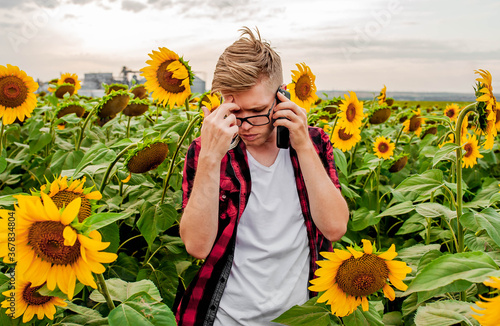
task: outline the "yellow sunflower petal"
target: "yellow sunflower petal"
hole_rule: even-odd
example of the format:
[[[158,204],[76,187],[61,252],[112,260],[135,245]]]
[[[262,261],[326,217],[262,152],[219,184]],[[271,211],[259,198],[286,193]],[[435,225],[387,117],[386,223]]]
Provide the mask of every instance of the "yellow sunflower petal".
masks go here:
[[[373,252],[373,247],[370,241],[365,239],[362,239],[364,253],[368,254],[372,254]]]
[[[65,225],[69,225],[76,218],[77,218],[81,205],[81,197],[76,197],[73,201],[69,203],[63,211],[62,214],[61,219],[61,223]]]
[[[65,246],[73,246],[75,243],[77,238],[77,234],[75,230],[71,227],[70,226],[66,226],[63,231],[64,243]]]
[[[395,249],[395,245],[393,243],[390,248],[385,252],[380,254],[378,254],[378,258],[379,257],[383,259],[388,260],[388,261],[393,259],[398,255]]]

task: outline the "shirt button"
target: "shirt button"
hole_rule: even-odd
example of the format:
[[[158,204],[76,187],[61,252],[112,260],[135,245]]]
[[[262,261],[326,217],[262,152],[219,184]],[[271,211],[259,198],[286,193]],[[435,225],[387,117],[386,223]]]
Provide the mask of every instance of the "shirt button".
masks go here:
[[[221,197],[224,201],[226,199],[226,195],[222,195]]]

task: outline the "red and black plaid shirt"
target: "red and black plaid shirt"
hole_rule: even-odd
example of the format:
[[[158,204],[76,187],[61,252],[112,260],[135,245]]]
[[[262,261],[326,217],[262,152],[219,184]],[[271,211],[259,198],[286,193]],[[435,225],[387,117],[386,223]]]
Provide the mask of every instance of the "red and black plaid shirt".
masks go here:
[[[213,325],[221,297],[232,266],[238,222],[247,204],[251,189],[251,179],[244,142],[240,141],[236,147],[228,151],[221,162],[221,168],[219,202],[219,223],[218,232],[212,249],[201,268],[184,293],[177,308],[176,317],[178,325]],[[309,279],[313,278],[317,266],[316,262],[319,258],[319,251],[332,251],[332,245],[315,226],[311,217],[306,186],[300,170],[298,158],[295,150],[290,147],[290,154],[295,176],[298,193],[308,235],[310,251],[310,272]],[[337,188],[341,189],[334,161],[333,150],[328,136],[321,128],[309,127],[309,134],[316,150],[329,176]],[[201,145],[199,137],[190,145],[185,161],[183,179],[183,209],[186,205],[192,189]]]

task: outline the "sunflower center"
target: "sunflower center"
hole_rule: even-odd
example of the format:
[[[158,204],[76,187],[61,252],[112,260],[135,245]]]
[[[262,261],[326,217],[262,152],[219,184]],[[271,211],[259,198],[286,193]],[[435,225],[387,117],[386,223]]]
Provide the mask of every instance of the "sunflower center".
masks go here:
[[[344,141],[348,140],[353,136],[352,134],[348,134],[345,132],[345,128],[343,128],[338,130],[338,135],[340,139]]]
[[[177,94],[175,93],[180,93],[184,92],[185,88],[182,84],[182,80],[173,77],[173,72],[167,70],[167,66],[175,60],[169,60],[162,63],[159,67],[157,71],[157,76],[158,82],[162,88],[166,90],[167,92]]]
[[[464,155],[466,157],[468,157],[472,155],[473,151],[473,147],[471,143],[466,143],[468,144],[465,144],[464,148],[466,152]]]
[[[410,123],[409,130],[412,132],[416,131],[421,125],[421,119],[419,115],[415,116],[414,116],[410,119]]]
[[[34,306],[32,305],[37,306],[42,305],[50,301],[53,297],[51,296],[44,296],[38,293],[38,290],[44,285],[37,286],[35,287],[31,287],[31,282],[28,282],[23,290],[22,295],[24,301],[29,305]]]
[[[0,105],[5,107],[14,108],[22,105],[25,101],[28,95],[28,89],[23,80],[16,76],[6,76],[1,78],[0,79]]]
[[[381,142],[378,147],[379,152],[382,153],[386,153],[389,149],[389,147],[387,143],[383,142]]]
[[[84,220],[91,215],[91,204],[89,200],[83,196],[77,193],[70,191],[64,190],[58,192],[51,198],[59,209],[66,206],[79,196],[81,199],[81,206],[78,213],[78,219],[80,223]]]
[[[496,118],[495,122],[498,123],[500,120],[500,110],[497,109],[496,112]]]
[[[71,84],[76,85],[76,83],[74,79],[70,77],[66,78],[65,78],[64,82],[66,83],[70,83]]]
[[[137,152],[129,161],[127,165],[128,170],[133,173],[144,173],[154,169],[160,165],[165,159],[168,153],[168,145],[164,143],[158,142],[159,143],[154,143],[147,147]]]
[[[65,246],[64,243],[63,231],[65,227],[62,223],[54,221],[34,222],[28,231],[28,242],[32,247],[36,254],[43,259],[51,263],[61,265],[72,264],[76,262],[80,256],[80,241],[77,239],[73,246]]]
[[[454,110],[451,109],[447,111],[446,114],[447,116],[451,118],[452,117],[454,116]]]
[[[346,113],[346,119],[350,122],[351,122],[355,119],[356,113],[356,109],[353,103],[350,103],[347,108]]]
[[[303,101],[307,100],[310,94],[311,90],[311,81],[309,77],[310,76],[304,75],[297,80],[295,88],[296,95],[299,99]]]
[[[357,259],[352,257],[343,262],[339,268],[336,277],[336,281],[338,285],[343,292],[353,296],[367,296],[381,289],[386,283],[389,273],[388,268],[384,260],[372,254],[363,254],[363,256]]]

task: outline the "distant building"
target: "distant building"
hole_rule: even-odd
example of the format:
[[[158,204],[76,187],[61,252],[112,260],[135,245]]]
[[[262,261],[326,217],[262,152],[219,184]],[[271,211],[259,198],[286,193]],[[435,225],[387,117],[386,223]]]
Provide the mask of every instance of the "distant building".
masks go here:
[[[195,77],[193,81],[193,85],[191,87],[191,92],[194,93],[198,93],[203,94],[206,90],[206,82],[197,76],[195,74]]]
[[[103,89],[102,83],[103,84],[111,84],[115,82],[112,73],[85,73],[84,76],[83,84],[82,85],[82,89]]]

